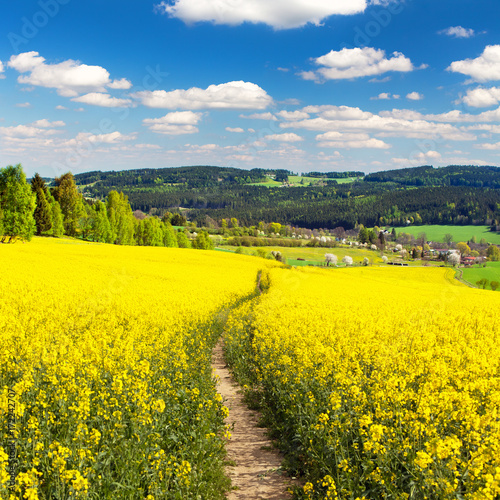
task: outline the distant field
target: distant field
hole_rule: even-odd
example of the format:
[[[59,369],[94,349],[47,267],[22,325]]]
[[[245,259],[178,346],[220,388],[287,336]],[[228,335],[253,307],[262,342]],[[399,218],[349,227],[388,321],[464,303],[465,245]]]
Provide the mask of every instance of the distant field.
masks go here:
[[[365,249],[345,247],[328,248],[312,247],[298,247],[294,248],[273,246],[274,247],[243,247],[243,254],[252,255],[256,252],[257,248],[262,248],[268,253],[275,251],[280,251],[289,265],[298,266],[317,265],[325,262],[325,253],[332,253],[337,256],[339,265],[343,265],[341,262],[343,257],[347,255],[353,258],[354,264],[360,264],[366,256],[372,264],[377,265],[383,264],[381,252]],[[223,246],[218,250],[231,251],[235,251],[237,247],[231,246]],[[418,260],[414,262],[408,261],[409,266],[420,266],[422,261]],[[386,253],[390,260],[394,260],[390,251]],[[298,260],[299,258],[305,260]]]
[[[463,270],[463,279],[475,286],[478,280],[485,278],[491,281],[495,281],[500,282],[500,262],[488,262],[486,267],[475,266]],[[489,289],[489,284],[487,288]]]
[[[300,186],[313,186],[324,180],[319,178],[314,177],[300,176],[289,176],[289,183]],[[283,184],[274,180],[268,177],[265,182],[255,183],[251,183],[248,185],[255,185],[269,187],[277,187]],[[357,179],[352,177],[350,178],[344,178],[334,179],[339,184],[351,183]]]
[[[462,226],[434,225],[421,225],[423,226],[395,227],[397,233],[405,233],[414,235],[415,237],[424,232],[428,241],[444,242],[444,235],[448,233],[453,235],[453,242],[468,241],[474,236],[475,236],[478,243],[484,237],[488,243],[496,244],[500,244],[500,234],[491,232],[489,230],[489,226],[472,226],[474,225]]]

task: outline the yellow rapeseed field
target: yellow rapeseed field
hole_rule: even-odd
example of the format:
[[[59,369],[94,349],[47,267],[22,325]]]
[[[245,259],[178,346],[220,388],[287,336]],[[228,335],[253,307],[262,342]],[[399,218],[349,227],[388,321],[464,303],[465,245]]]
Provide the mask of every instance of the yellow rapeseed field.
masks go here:
[[[80,243],[73,241],[35,238],[31,244],[0,245],[1,274],[0,279],[0,499],[66,499],[70,498],[115,499],[222,499],[228,486],[223,472],[224,444],[229,432],[222,422],[227,410],[216,392],[210,365],[211,350],[220,332],[221,316],[218,312],[254,290],[258,269],[267,266],[267,261],[215,252],[162,248],[142,248]],[[13,477],[8,456],[14,447],[17,458]],[[14,416],[16,425],[9,430],[9,422]],[[16,484],[9,494],[12,476]]]
[[[267,421],[287,455],[288,467],[307,478],[296,496],[309,499],[339,498],[346,499],[500,499],[500,297],[497,293],[467,288],[455,281],[451,270],[406,268],[357,268],[326,270],[302,269],[272,269],[262,280],[267,290],[257,301],[245,303],[231,316],[227,325],[226,354],[243,382],[251,386],[249,395],[258,396],[267,414]]]

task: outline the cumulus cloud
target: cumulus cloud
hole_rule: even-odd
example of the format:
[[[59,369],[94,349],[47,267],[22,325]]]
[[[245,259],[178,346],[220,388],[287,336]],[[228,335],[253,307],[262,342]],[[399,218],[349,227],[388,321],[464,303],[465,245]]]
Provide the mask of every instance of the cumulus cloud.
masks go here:
[[[276,0],[271,1],[265,0],[170,0],[161,2],[157,7],[159,11],[173,17],[178,18],[188,24],[199,22],[209,22],[234,26],[247,22],[252,23],[263,23],[271,26],[276,30],[295,28],[305,25],[309,23],[318,26],[326,18],[333,15],[350,15],[363,12],[367,5],[366,0]]]
[[[486,47],[481,55],[474,59],[468,59],[452,62],[450,66],[446,69],[449,71],[463,74],[471,77],[475,80],[482,82],[497,80],[500,80],[500,45],[491,45]]]
[[[22,103],[18,103],[17,102],[16,107],[23,108],[31,108],[32,106],[30,102],[26,102]]]
[[[319,147],[324,147],[340,149],[364,149],[368,148],[379,149],[389,149],[391,146],[383,141],[378,139],[372,138],[367,134],[363,133],[343,133],[336,131],[332,131],[324,134],[319,134],[316,138]]]
[[[129,99],[124,99],[113,97],[108,94],[104,93],[92,92],[76,98],[70,99],[75,102],[87,104],[96,106],[105,107],[129,107],[133,102]]]
[[[49,120],[45,119],[41,119],[32,123],[31,125],[35,127],[47,128],[56,127],[62,127],[66,125],[65,122],[61,121],[57,121],[51,122]]]
[[[369,98],[372,100],[385,100],[396,99],[400,99],[400,95],[388,93],[383,92],[385,93],[381,93],[377,96]]]
[[[406,97],[407,99],[416,101],[424,99],[424,96],[421,94],[415,91],[406,95]]]
[[[232,133],[244,133],[244,129],[243,129],[240,127],[236,127],[234,128],[230,127],[226,127],[225,130]]]
[[[1,60],[0,62],[0,79],[4,79],[5,78],[4,71],[4,66]]]
[[[294,133],[285,133],[281,134],[273,134],[265,136],[265,139],[274,141],[285,142],[299,142],[304,140],[302,137]]]
[[[199,131],[196,125],[198,124],[202,117],[202,113],[197,113],[190,111],[180,111],[176,112],[171,112],[160,118],[154,119],[147,119],[143,120],[143,124],[149,127],[150,130],[156,133],[168,135],[177,135],[197,133]]]
[[[168,92],[163,90],[151,91],[143,91],[132,94],[133,98],[137,99],[144,105],[151,108],[170,109],[186,109],[190,110],[207,109],[264,109],[272,103],[272,99],[262,88],[255,84],[249,82],[239,81],[235,81],[217,85],[210,85],[208,88],[204,89],[194,87],[186,90],[179,89]]]
[[[500,142],[496,142],[498,143],[485,143],[476,145],[475,147],[479,149],[494,151],[500,150]]]
[[[450,140],[475,140],[476,136],[468,131],[455,126],[449,123],[435,123],[434,118],[439,118],[443,121],[456,119],[439,115],[434,116],[430,115],[426,116],[409,110],[394,110],[390,112],[382,112],[378,115],[366,112],[358,108],[353,108],[346,106],[309,106],[301,110],[310,114],[314,114],[318,116],[307,119],[280,123],[280,128],[287,129],[292,128],[326,132],[334,131],[344,133],[364,133],[371,132],[376,133],[378,137],[399,137],[423,139],[439,137]],[[497,113],[482,117],[487,121],[493,121],[496,115],[500,115],[500,108]],[[452,112],[460,115],[460,111]],[[372,141],[372,145],[377,144]]]
[[[40,56],[38,52],[33,51],[11,56],[8,66],[23,74],[18,77],[19,83],[57,89],[58,94],[67,97],[75,97],[79,94],[89,92],[104,92],[106,87],[115,88],[124,88],[126,80],[112,81],[107,70],[99,66],[89,66],[70,59],[56,64],[46,64],[44,57]]]
[[[295,111],[288,111],[284,110],[277,113],[278,116],[286,120],[297,120],[310,118],[308,114],[302,111],[297,110]]]
[[[500,103],[500,88],[496,87],[486,88],[479,87],[477,88],[468,90],[466,95],[462,99],[463,102],[469,106],[474,107],[489,107]]]
[[[363,48],[355,48],[351,49],[345,48],[339,51],[332,51],[327,54],[313,60],[320,67],[314,75],[317,79],[321,78],[327,80],[348,79],[378,75],[391,71],[398,72],[409,72],[415,69],[411,61],[400,52],[394,52],[390,58],[387,58],[384,50],[368,47]],[[302,74],[303,79],[313,79],[311,74]]]
[[[439,31],[438,34],[442,34],[457,38],[468,38],[473,37],[475,33],[473,29],[464,28],[461,26],[456,26],[454,27],[450,27],[446,29]]]
[[[124,78],[123,78],[119,80],[115,80],[108,85],[108,87],[112,89],[123,90],[127,90],[131,88],[132,87],[132,83],[128,80]]]
[[[89,132],[81,132],[73,139],[72,139],[65,144],[66,146],[70,146],[87,142],[94,144],[115,144],[131,140],[134,140],[137,136],[137,134],[130,134],[126,135],[116,131],[111,133],[105,134],[96,134]]]
[[[49,136],[57,134],[59,131],[54,129],[50,129],[46,127],[37,126],[35,121],[35,124],[25,125],[21,125],[9,127],[0,127],[0,135],[10,138],[16,139],[35,138],[39,138],[43,136]]]

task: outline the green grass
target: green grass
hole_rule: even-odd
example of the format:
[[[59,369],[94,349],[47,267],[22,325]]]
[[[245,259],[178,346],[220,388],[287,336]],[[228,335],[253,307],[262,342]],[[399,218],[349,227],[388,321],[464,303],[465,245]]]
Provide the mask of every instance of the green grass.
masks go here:
[[[327,179],[323,179],[314,177],[302,176],[293,176],[293,175],[288,178],[290,183],[296,186],[301,187],[314,186]],[[277,187],[282,185],[282,182],[277,182],[267,176],[266,181],[257,183],[251,183],[247,185],[259,186],[272,187]],[[341,178],[337,179],[333,179],[339,184],[351,183],[357,179],[355,178]]]
[[[500,282],[500,262],[487,262],[485,267],[475,265],[469,268],[463,269],[463,279],[467,281],[474,286],[478,286],[475,284],[481,279],[485,278],[489,280],[489,282],[494,281]],[[489,284],[487,288],[489,290]]]
[[[489,243],[496,244],[500,244],[500,233],[489,232],[489,226],[472,226],[474,225],[462,226],[434,225],[423,225],[421,226],[395,227],[397,234],[404,233],[411,234],[417,237],[422,233],[425,233],[428,241],[444,242],[444,235],[448,233],[453,235],[453,242],[468,241],[475,235],[478,244],[483,237]]]
[[[341,261],[345,255],[353,258],[354,264],[360,264],[366,256],[372,264],[377,265],[383,264],[381,252],[360,248],[353,248],[345,246],[341,246],[333,248],[309,247],[287,247],[271,246],[269,247],[242,247],[242,253],[248,255],[252,255],[256,252],[257,248],[263,248],[268,255],[273,251],[280,251],[289,265],[298,266],[317,265],[325,263],[325,253],[332,253],[338,257],[338,264],[343,265]],[[226,251],[235,251],[237,247],[231,246],[223,246],[218,249]],[[419,266],[423,263],[418,259],[416,262],[408,261],[409,266]],[[391,252],[385,252],[390,260],[395,260]],[[300,258],[305,260],[297,260]]]

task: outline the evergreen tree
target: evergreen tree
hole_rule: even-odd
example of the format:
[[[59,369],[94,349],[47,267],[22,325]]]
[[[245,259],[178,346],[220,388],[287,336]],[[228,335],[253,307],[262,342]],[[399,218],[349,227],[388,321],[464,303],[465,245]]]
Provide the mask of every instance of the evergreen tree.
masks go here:
[[[63,220],[65,233],[70,236],[77,236],[80,232],[80,218],[85,215],[85,211],[83,203],[83,197],[78,191],[72,173],[68,172],[59,178],[54,179],[56,186],[53,191],[54,198],[59,202],[63,215]]]
[[[36,227],[36,234],[39,235],[52,233],[52,209],[50,204],[47,199],[48,191],[44,181],[37,172],[31,180],[31,187],[36,196],[36,207],[34,212],[34,216]]]
[[[14,166],[9,166],[0,170],[0,210],[3,214],[2,219],[2,243],[9,237],[9,242],[19,237],[24,240],[30,241],[36,229],[35,222],[33,215],[36,205],[36,197],[28,183],[26,181],[26,177],[20,164]]]

